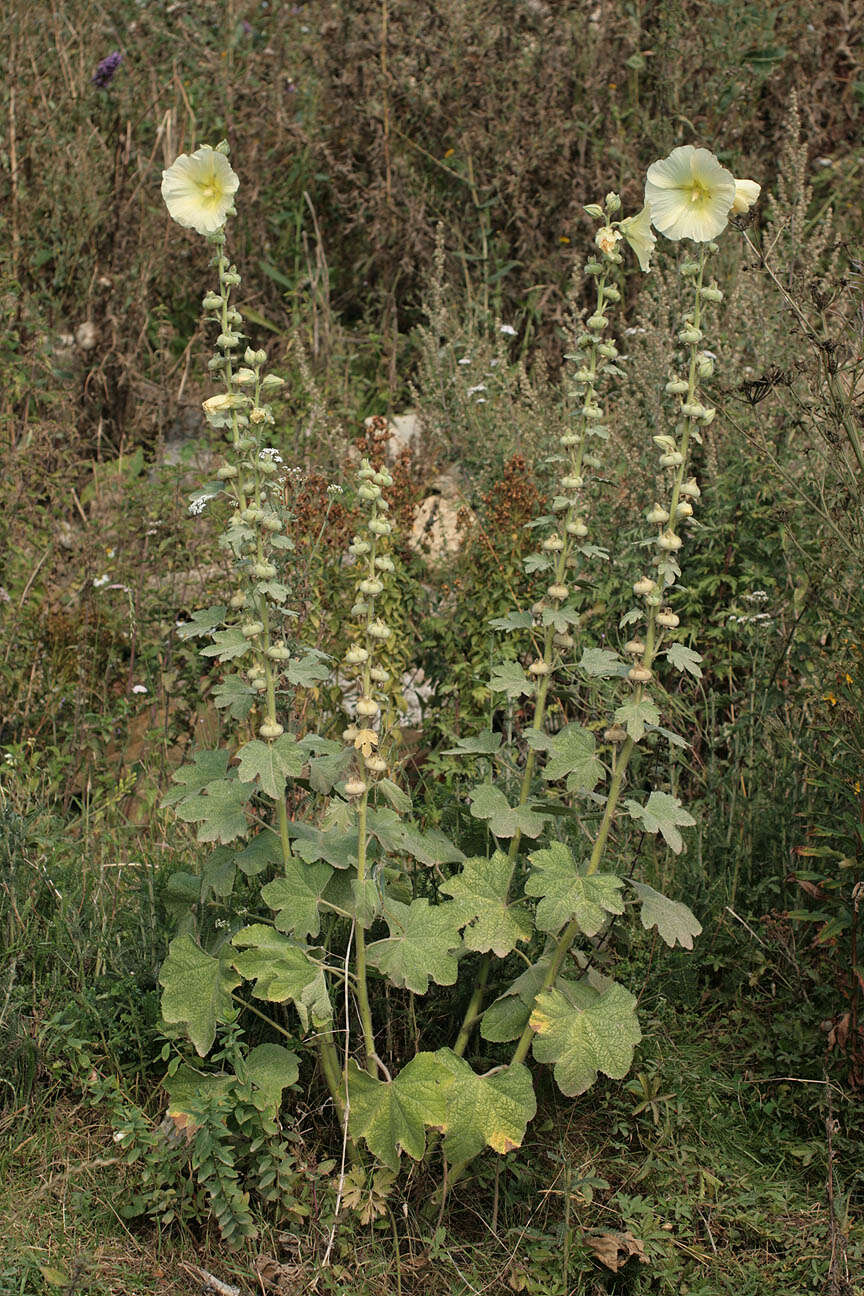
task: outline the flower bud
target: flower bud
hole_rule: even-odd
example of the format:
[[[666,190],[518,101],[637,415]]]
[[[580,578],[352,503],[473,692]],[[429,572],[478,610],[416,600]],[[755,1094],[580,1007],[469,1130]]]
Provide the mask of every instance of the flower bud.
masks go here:
[[[542,549],[547,552],[560,552],[564,547],[564,542],[560,536],[555,535],[549,537],[543,541]]]
[[[582,462],[587,467],[598,470],[602,467],[602,460],[596,455],[586,452],[583,456]]]
[[[669,514],[659,503],[655,503],[651,509],[646,514],[647,521],[652,524],[665,524],[669,519]]]
[[[244,352],[244,356],[243,358],[246,365],[253,366],[256,364],[256,352],[252,347],[247,347]]]
[[[223,298],[214,292],[210,291],[205,296],[202,301],[202,308],[207,311],[213,311],[221,309],[223,302]]]
[[[254,384],[256,380],[256,373],[251,369],[242,367],[235,372],[232,379],[234,383],[241,386]]]
[[[603,208],[599,204],[591,203],[592,204],[585,205],[583,209],[588,215],[595,219],[602,219],[604,216]]]
[[[241,627],[241,632],[243,636],[250,639],[259,636],[263,631],[264,627],[262,621],[253,621],[245,623]]]
[[[284,386],[284,379],[274,374],[266,374],[261,381],[261,388],[265,391],[274,391]]]
[[[659,461],[661,467],[666,468],[671,468],[680,466],[684,461],[683,455],[679,452],[672,453],[661,455]]]
[[[550,665],[542,659],[538,658],[529,665],[528,670],[529,674],[538,677],[548,675],[551,670]]]
[[[646,605],[650,608],[655,608],[659,607],[662,601],[662,597],[659,591],[655,591],[645,596]]]
[[[608,325],[608,320],[603,314],[593,314],[586,322],[588,328],[594,332],[601,332]]]
[[[680,623],[679,617],[668,608],[664,608],[663,610],[657,613],[655,619],[657,624],[664,628],[677,628]]]
[[[219,480],[230,480],[238,477],[238,468],[234,465],[226,464],[217,469],[216,476]]]
[[[635,684],[644,684],[650,682],[653,676],[652,671],[644,666],[637,665],[629,669],[627,677],[629,681]]]
[[[671,531],[666,531],[660,535],[657,541],[658,546],[663,550],[669,552],[675,552],[681,548],[682,544],[682,540],[678,535]]]
[[[703,426],[707,426],[712,423],[716,415],[716,409],[713,407],[704,407],[700,420]]]
[[[598,344],[597,349],[598,353],[605,358],[612,360],[618,358],[619,354],[616,346],[610,342],[603,342]]]
[[[699,271],[699,263],[693,260],[681,262],[679,269],[679,273],[685,277],[689,277],[697,275]]]
[[[373,638],[381,641],[385,641],[390,638],[393,632],[387,625],[379,620],[373,622],[368,626],[367,633]]]
[[[248,524],[252,524],[258,521],[263,514],[263,510],[253,506],[241,510],[239,514],[241,521]]]
[[[277,568],[271,563],[262,562],[264,563],[255,563],[252,568],[252,573],[257,579],[266,580],[271,580],[277,575]]]
[[[692,326],[687,326],[680,330],[677,336],[679,341],[686,344],[694,345],[699,343],[703,339],[703,334],[701,330]]]
[[[282,528],[282,520],[274,513],[268,513],[262,517],[261,522],[262,527],[267,531],[273,533],[280,531]]]
[[[606,195],[605,202],[606,209],[613,214],[617,212],[621,209],[621,197],[616,193],[611,191]]]
[[[373,501],[379,499],[382,493],[380,487],[371,483],[365,483],[358,488],[358,496],[367,501]]]
[[[370,610],[368,604],[361,600],[357,600],[352,606],[350,610],[350,615],[353,617],[359,617],[365,614]]]
[[[719,288],[711,286],[706,287],[704,285],[700,290],[700,296],[705,300],[714,303],[722,302],[724,294]]]
[[[365,717],[372,717],[378,714],[380,708],[378,703],[372,698],[368,696],[361,696],[356,705],[357,715]]]
[[[620,302],[621,298],[618,288],[613,285],[608,285],[604,291],[604,295],[605,299],[614,303]]]
[[[233,609],[241,609],[246,606],[247,600],[246,594],[241,592],[233,595],[229,601],[229,606]]]
[[[256,676],[251,681],[252,686],[255,691],[259,693],[265,692],[267,688],[267,683],[266,678]]]
[[[239,334],[235,332],[230,331],[220,333],[216,340],[216,345],[224,350],[229,350],[234,348],[238,345],[240,338]]]
[[[255,436],[245,436],[238,439],[235,444],[235,448],[240,452],[245,452],[248,450],[253,448],[257,443]]]
[[[283,727],[273,720],[268,719],[259,727],[259,734],[263,739],[272,740],[278,738],[284,733]]]
[[[389,573],[393,573],[395,569],[392,559],[385,555],[376,557],[374,561],[374,565],[378,570]]]
[[[388,487],[393,485],[393,478],[387,471],[380,471],[375,473],[373,480],[379,487]]]
[[[370,677],[376,684],[385,685],[389,683],[391,677],[388,671],[380,667],[373,667],[370,671]]]
[[[683,483],[680,489],[680,495],[695,499],[700,497],[701,491],[694,477]]]
[[[653,592],[656,588],[656,583],[650,577],[643,577],[633,585],[633,592],[638,596],[644,596]]]
[[[562,601],[568,596],[569,590],[567,586],[562,584],[554,583],[548,587],[547,593],[549,597],[557,601]]]
[[[392,530],[392,525],[384,519],[378,518],[372,518],[368,524],[368,530],[374,534],[384,536],[391,534]]]
[[[680,379],[674,379],[666,383],[665,388],[666,393],[671,394],[682,395],[687,393],[689,389],[688,383]]]
[[[376,473],[367,460],[363,460],[357,474],[358,478],[362,480],[371,480],[375,478]]]
[[[627,642],[624,646],[624,652],[635,657],[642,656],[645,650],[645,644],[637,639],[634,639]]]
[[[258,461],[258,468],[260,473],[266,477],[275,475],[279,470],[279,466],[270,458],[263,458]]]
[[[367,790],[365,782],[355,777],[345,783],[344,788],[345,794],[349,797],[356,797],[360,796]]]
[[[588,533],[587,527],[582,519],[576,519],[567,523],[565,529],[569,535],[579,538],[584,538]]]
[[[369,654],[365,648],[355,645],[348,649],[345,656],[346,663],[353,665],[363,664],[368,658]]]
[[[625,741],[627,737],[627,732],[622,726],[615,724],[604,731],[603,737],[605,742],[617,744]]]
[[[266,650],[266,654],[271,660],[278,661],[284,661],[290,659],[290,651],[284,643],[279,643],[273,645]]]

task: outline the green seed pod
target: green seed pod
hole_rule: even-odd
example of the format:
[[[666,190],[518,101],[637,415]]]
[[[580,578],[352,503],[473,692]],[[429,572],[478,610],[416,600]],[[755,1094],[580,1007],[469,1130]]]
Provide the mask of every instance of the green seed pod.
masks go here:
[[[221,310],[224,298],[214,292],[210,291],[205,296],[202,301],[202,308],[206,311],[212,311]]]
[[[683,343],[692,345],[697,344],[702,340],[703,335],[701,330],[692,326],[688,326],[679,331],[677,336],[679,341]]]
[[[234,446],[239,452],[243,453],[255,447],[257,443],[256,438],[251,436],[246,436],[239,438]]]
[[[683,395],[687,393],[689,389],[689,385],[686,381],[679,379],[674,379],[666,383],[665,390],[667,394]]]
[[[698,419],[702,418],[706,411],[704,406],[697,402],[685,402],[681,407],[681,413],[688,418]]]
[[[350,648],[346,653],[345,658],[347,664],[356,665],[364,663],[369,658],[369,653],[365,648],[355,645]]]
[[[548,587],[547,592],[549,597],[557,601],[563,601],[569,595],[569,589],[565,584],[554,583]]]
[[[621,726],[616,724],[605,730],[603,737],[605,742],[616,744],[623,743],[627,738],[627,731]]]
[[[369,756],[364,759],[365,767],[370,771],[377,774],[384,773],[387,769],[387,764],[385,760],[378,756]]]
[[[378,714],[380,708],[378,703],[372,698],[368,696],[362,696],[358,701],[356,705],[357,715],[365,717],[373,717]]]
[[[241,609],[247,605],[247,597],[245,593],[236,593],[229,599],[229,606],[233,609]]]
[[[683,457],[678,451],[660,456],[659,462],[661,467],[666,468],[672,468],[680,466],[684,461]]]
[[[391,677],[388,671],[380,667],[374,667],[370,669],[370,678],[375,682],[381,685],[385,685],[389,683]]]
[[[568,475],[561,478],[559,484],[563,490],[576,490],[581,488],[584,484],[583,477],[575,475]]]
[[[258,637],[263,631],[264,627],[261,621],[248,622],[241,626],[241,632],[243,636],[250,639]]]
[[[393,528],[391,524],[383,519],[377,518],[372,518],[368,524],[368,530],[375,535],[385,536],[391,534]]]
[[[392,573],[396,570],[392,559],[385,555],[376,557],[374,561],[374,565],[378,570],[389,573]]]
[[[383,585],[381,581],[376,579],[364,579],[358,583],[357,589],[364,595],[374,597],[381,593],[383,589]]]
[[[265,476],[271,476],[276,474],[279,470],[279,465],[274,462],[269,456],[258,460],[258,471]]]
[[[371,610],[368,604],[361,600],[357,600],[352,606],[350,610],[350,615],[354,617],[359,617],[366,614]]]
[[[635,657],[641,657],[645,651],[645,645],[641,640],[634,639],[627,642],[624,646],[624,652]]]
[[[579,444],[582,438],[579,433],[566,433],[559,438],[559,444],[566,449],[571,448]]]
[[[230,331],[219,334],[216,340],[216,345],[224,350],[229,350],[235,348],[238,344],[240,340],[239,334]]]
[[[699,263],[692,260],[681,262],[679,269],[679,273],[685,277],[691,277],[699,274]]]
[[[618,358],[619,354],[617,347],[612,342],[603,342],[598,344],[597,348],[598,354],[607,359],[613,360]]]
[[[714,362],[712,357],[703,351],[697,357],[697,362],[696,366],[698,376],[702,379],[706,379],[712,377],[714,373]]]
[[[676,517],[680,518],[687,517],[691,517],[693,514],[693,508],[687,499],[680,501],[676,506]]]
[[[371,546],[367,541],[363,540],[355,536],[349,548],[349,552],[353,555],[357,557],[363,556],[367,554],[371,551]]]
[[[530,674],[536,677],[544,676],[550,674],[551,668],[549,664],[542,659],[537,659],[529,665],[528,670]]]
[[[542,544],[542,549],[546,552],[560,552],[564,547],[564,542],[560,536],[554,535],[545,539]]]
[[[216,477],[220,480],[230,480],[238,477],[238,470],[235,465],[225,464],[220,467],[216,473]]]
[[[588,535],[588,529],[583,520],[579,519],[575,519],[567,523],[565,528],[568,534],[574,537],[583,538]]]
[[[272,660],[279,661],[284,661],[290,659],[290,651],[283,641],[271,646],[267,651],[266,655]]]
[[[680,489],[680,495],[695,499],[700,497],[701,491],[694,477],[683,483]]]
[[[669,521],[669,513],[660,504],[656,504],[647,512],[646,516],[648,523],[662,525]]]
[[[587,327],[594,332],[601,332],[608,325],[608,319],[601,314],[595,314],[587,319]]]
[[[367,632],[369,636],[377,640],[384,641],[390,638],[393,632],[386,624],[380,621],[374,621],[368,627]]]
[[[722,302],[724,294],[719,288],[713,287],[707,287],[703,286],[700,290],[700,295],[703,299],[715,303]]]
[[[254,506],[248,507],[240,511],[239,515],[241,520],[248,524],[252,524],[259,520],[263,515],[263,510]]]
[[[358,778],[354,777],[345,783],[344,788],[345,794],[349,797],[357,797],[362,795],[367,790],[366,783]]]
[[[358,488],[358,496],[362,499],[368,501],[375,501],[381,497],[381,488],[375,484],[369,483],[365,483]]]
[[[253,688],[256,692],[261,693],[265,692],[267,688],[267,680],[262,676],[256,676],[251,682]]]
[[[382,470],[376,473],[373,479],[374,483],[381,487],[389,487],[393,485],[393,477],[387,472]]]
[[[620,291],[613,285],[607,285],[604,291],[604,297],[608,300],[614,303],[620,302],[621,298]]]
[[[652,593],[656,588],[656,584],[654,580],[648,577],[643,577],[633,585],[633,592],[638,596],[646,596]]]
[[[261,519],[261,526],[267,531],[273,533],[280,531],[283,525],[281,519],[274,513],[267,513]]]
[[[582,462],[584,466],[588,467],[595,470],[602,468],[602,461],[598,456],[586,452],[583,456]]]
[[[264,580],[272,580],[278,572],[274,564],[265,562],[263,563],[255,563],[252,568],[252,573],[257,579]]]
[[[677,552],[682,546],[682,540],[678,535],[671,531],[666,531],[658,537],[657,543],[661,550],[668,552]]]
[[[657,624],[664,628],[676,628],[680,625],[679,617],[668,608],[664,608],[663,610],[657,613],[655,619]]]

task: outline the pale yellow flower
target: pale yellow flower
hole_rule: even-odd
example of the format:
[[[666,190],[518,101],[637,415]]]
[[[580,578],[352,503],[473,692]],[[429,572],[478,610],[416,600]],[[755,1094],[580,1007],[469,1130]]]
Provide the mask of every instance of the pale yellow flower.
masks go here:
[[[239,187],[239,180],[224,154],[208,146],[203,146],[190,155],[181,154],[163,174],[161,192],[172,219],[185,228],[191,228],[203,235],[213,234],[223,226],[228,214],[233,210],[233,197]]]
[[[735,194],[731,210],[733,214],[745,213],[757,200],[761,191],[761,186],[752,180],[744,179],[735,179]]]
[[[645,198],[654,227],[672,241],[688,238],[698,242],[707,242],[719,235],[726,226],[735,196],[736,180],[707,149],[686,145],[675,148],[667,158],[654,162],[649,168],[646,181]]]
[[[656,238],[651,227],[651,213],[649,208],[646,204],[637,215],[629,217],[621,221],[618,228],[626,241],[638,259],[641,270],[646,273],[650,268],[650,259],[656,243]]]
[[[595,244],[604,254],[609,255],[614,251],[616,242],[622,237],[618,230],[608,226],[604,226],[599,229],[595,235]]]

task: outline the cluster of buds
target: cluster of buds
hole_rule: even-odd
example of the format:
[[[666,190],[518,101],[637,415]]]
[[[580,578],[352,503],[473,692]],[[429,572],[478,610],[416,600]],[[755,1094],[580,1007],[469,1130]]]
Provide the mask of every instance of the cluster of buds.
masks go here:
[[[359,696],[355,705],[355,719],[343,733],[344,740],[352,745],[363,767],[351,775],[345,785],[345,793],[351,797],[362,797],[368,792],[369,784],[381,778],[387,772],[387,764],[380,752],[382,704],[391,675],[380,663],[381,649],[392,636],[392,631],[378,614],[376,602],[384,591],[384,579],[394,572],[394,564],[386,549],[386,541],[392,532],[384,490],[393,484],[393,479],[385,467],[377,470],[364,458],[358,472],[358,497],[369,506],[365,528],[353,538],[348,550],[358,570],[351,616],[358,619],[357,631],[344,659],[345,666],[359,678]]]
[[[290,652],[284,640],[272,635],[272,621],[281,613],[288,591],[278,580],[274,551],[292,548],[292,542],[284,533],[284,511],[281,506],[280,468],[283,460],[276,449],[261,444],[265,431],[275,423],[270,399],[283,385],[283,379],[263,371],[268,359],[264,350],[243,347],[242,315],[231,303],[232,289],[241,283],[238,271],[226,258],[224,232],[212,235],[219,280],[218,291],[208,292],[201,305],[219,331],[209,369],[222,380],[224,390],[202,402],[209,426],[223,431],[230,443],[230,453],[215,475],[223,490],[231,498],[234,509],[221,543],[233,554],[241,581],[229,604],[239,617],[239,629],[249,648],[238,656],[250,662],[244,671],[247,684],[260,698],[258,735],[271,742],[284,732],[276,717],[276,686]]]
[[[715,286],[706,287],[703,282],[706,256],[717,251],[716,243],[700,244],[700,259],[683,261],[678,270],[684,279],[693,281],[693,307],[684,313],[677,337],[685,350],[687,379],[673,373],[666,385],[666,393],[676,400],[675,435],[656,435],[653,439],[659,451],[660,477],[668,482],[669,498],[667,505],[655,502],[646,515],[647,522],[655,528],[653,565],[655,576],[643,575],[633,584],[633,592],[642,601],[643,610],[634,609],[626,619],[628,624],[644,619],[644,631],[624,644],[624,652],[633,660],[627,678],[639,697],[653,679],[653,665],[665,633],[679,628],[679,617],[668,604],[668,595],[681,574],[677,555],[683,546],[682,528],[694,515],[694,506],[701,493],[695,478],[686,476],[691,442],[700,442],[699,429],[713,422],[715,410],[700,401],[699,382],[713,375],[714,355],[702,349],[704,304],[721,302],[723,293]],[[605,732],[606,741],[621,742],[627,736],[618,725]]]
[[[591,216],[604,222],[595,233],[595,249],[586,262],[585,271],[595,282],[595,305],[575,343],[575,352],[566,357],[578,365],[571,378],[571,399],[575,414],[574,423],[559,439],[564,464],[553,500],[554,528],[542,543],[542,567],[551,572],[551,580],[536,611],[550,610],[543,654],[529,665],[529,673],[537,679],[551,674],[559,652],[573,647],[573,637],[558,621],[562,607],[578,587],[578,580],[571,573],[590,552],[584,495],[589,476],[603,465],[597,450],[610,434],[598,393],[600,379],[621,374],[617,346],[607,335],[609,305],[620,302],[620,291],[611,279],[623,259],[617,245],[623,237],[610,219],[622,207],[618,194],[608,193],[604,205],[592,204],[584,209]]]

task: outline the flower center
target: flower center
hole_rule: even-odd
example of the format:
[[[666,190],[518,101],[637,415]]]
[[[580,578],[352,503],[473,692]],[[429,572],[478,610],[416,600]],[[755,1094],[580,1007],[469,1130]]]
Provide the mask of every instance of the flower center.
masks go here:
[[[703,202],[709,198],[709,191],[706,185],[702,182],[694,179],[691,183],[691,189],[690,200],[691,204]]]
[[[221,197],[221,188],[218,181],[215,176],[211,176],[211,178],[199,185],[200,190],[201,200],[206,206],[216,206]]]

